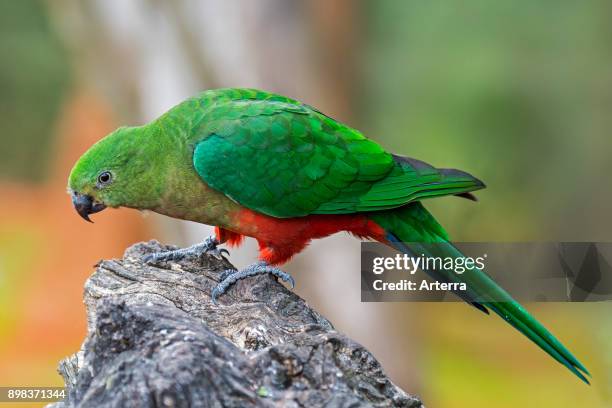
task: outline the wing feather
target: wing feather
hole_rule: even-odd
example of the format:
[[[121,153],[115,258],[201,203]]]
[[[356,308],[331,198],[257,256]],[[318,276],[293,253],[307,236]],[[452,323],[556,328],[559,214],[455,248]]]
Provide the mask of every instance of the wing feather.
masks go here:
[[[286,99],[261,99],[229,100],[218,103],[203,117],[200,135],[193,152],[193,164],[200,177],[209,185],[244,206],[275,217],[296,217],[311,214],[336,214],[383,210],[398,207],[415,200],[442,195],[466,193],[483,187],[481,182],[468,174],[457,170],[437,169],[421,161],[392,155],[354,129],[349,128],[306,105]]]

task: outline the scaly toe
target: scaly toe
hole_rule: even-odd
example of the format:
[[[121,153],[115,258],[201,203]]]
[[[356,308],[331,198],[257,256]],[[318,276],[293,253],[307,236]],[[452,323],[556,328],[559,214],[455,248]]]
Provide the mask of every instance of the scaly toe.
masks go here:
[[[211,293],[212,302],[217,306],[217,298],[227,292],[230,287],[238,281],[242,279],[260,274],[271,274],[290,284],[293,289],[295,286],[295,281],[292,276],[278,268],[273,267],[262,261],[251,265],[241,270],[229,269],[224,271],[220,276],[221,281],[213,289]]]
[[[220,282],[221,282],[225,281],[227,277],[228,278],[231,275],[238,272],[238,270],[234,269],[227,269],[221,273],[220,278],[219,276]]]
[[[185,255],[179,254],[177,249],[177,251],[169,251],[150,254],[144,257],[144,262],[148,264],[153,264],[164,261],[170,261],[179,259]]]
[[[228,260],[224,257],[230,253],[225,249],[218,249],[219,241],[213,236],[209,236],[202,242],[189,247],[170,251],[166,251],[148,255],[143,259],[147,263],[154,263],[166,261],[178,261],[190,256],[199,256],[205,253],[211,255],[220,260]]]

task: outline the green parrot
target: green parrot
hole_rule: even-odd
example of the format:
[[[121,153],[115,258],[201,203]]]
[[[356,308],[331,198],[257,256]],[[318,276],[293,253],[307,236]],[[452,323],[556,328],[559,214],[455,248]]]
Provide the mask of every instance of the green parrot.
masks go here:
[[[459,258],[463,256],[449,241],[448,235],[421,203],[423,199],[452,195],[473,199],[472,191],[485,188],[481,181],[463,171],[437,168],[418,160],[391,154],[356,130],[337,121],[308,105],[283,96],[253,89],[219,89],[206,91],[181,103],[147,125],[120,128],[93,145],[76,163],[69,176],[69,192],[77,213],[90,222],[89,215],[110,207],[124,207],[152,211],[172,217],[215,226],[215,235],[192,247],[150,255],[148,262],[163,262],[206,252],[222,257],[228,251],[216,248],[219,243],[238,245],[245,236],[256,238],[260,249],[260,261],[241,270],[226,270],[212,293],[213,302],[238,280],[258,274],[272,274],[294,285],[293,279],[278,267],[306,247],[311,240],[346,231],[360,238],[380,241],[408,254]],[[484,272],[475,268],[459,275],[451,271],[430,269],[424,271],[441,282],[466,282],[469,290],[454,292],[468,303],[488,314],[491,309],[587,384],[588,371],[554,336]]]

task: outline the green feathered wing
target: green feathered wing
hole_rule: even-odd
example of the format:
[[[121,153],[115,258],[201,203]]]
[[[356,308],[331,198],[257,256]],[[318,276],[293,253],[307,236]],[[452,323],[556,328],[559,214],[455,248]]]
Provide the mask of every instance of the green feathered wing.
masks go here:
[[[261,100],[231,100],[219,107],[219,120],[214,112],[207,119],[204,138],[195,146],[193,160],[196,171],[208,184],[244,206],[275,217],[296,217],[311,214],[341,214],[384,210],[402,206],[412,201],[443,195],[465,193],[484,187],[481,182],[468,174],[457,170],[437,169],[417,160],[397,157],[386,152],[376,143],[367,139],[360,133],[343,125],[305,105],[288,102]],[[226,115],[227,111],[235,112],[232,118]]]
[[[462,257],[461,253],[449,243],[444,230],[418,201],[427,198],[449,195],[470,196],[469,192],[485,187],[482,182],[462,171],[450,169],[438,169],[417,160],[392,155],[354,129],[349,128],[308,106],[284,97],[252,90],[233,91],[230,97],[220,97],[208,108],[194,142],[193,163],[198,174],[207,184],[245,207],[275,217],[299,217],[311,214],[342,214],[363,212],[385,229],[389,241],[398,249],[409,254],[418,255]],[[588,374],[587,370],[564,346],[484,272],[475,269],[460,275],[443,270],[425,270],[434,278],[447,282],[466,282],[471,290],[457,295],[484,312],[491,309],[588,384],[581,371]],[[432,246],[425,243],[439,243]]]

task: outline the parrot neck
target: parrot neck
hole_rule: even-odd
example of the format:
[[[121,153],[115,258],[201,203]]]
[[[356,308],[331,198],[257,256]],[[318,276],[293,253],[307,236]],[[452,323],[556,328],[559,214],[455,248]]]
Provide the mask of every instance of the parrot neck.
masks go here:
[[[151,173],[156,175],[158,181],[150,180],[149,184],[155,192],[151,198],[149,210],[175,218],[183,219],[211,225],[227,225],[231,223],[231,213],[238,211],[239,205],[231,200],[223,194],[209,187],[199,176],[196,172],[193,165],[193,149],[185,141],[184,129],[175,128],[167,123],[160,123],[152,122],[145,131],[145,137],[155,140],[155,143],[142,143],[152,150],[146,153],[151,159],[151,165],[156,168]]]

